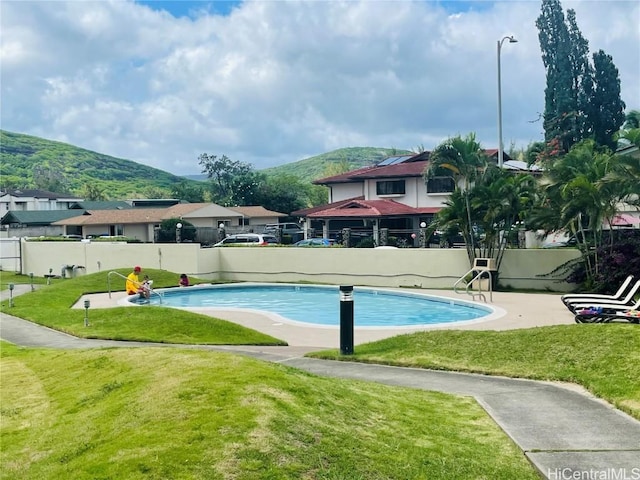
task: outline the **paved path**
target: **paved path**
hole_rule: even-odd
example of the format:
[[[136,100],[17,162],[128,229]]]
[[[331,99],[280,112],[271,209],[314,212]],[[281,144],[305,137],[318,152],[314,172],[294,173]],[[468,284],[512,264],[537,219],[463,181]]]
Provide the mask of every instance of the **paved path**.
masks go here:
[[[587,393],[579,386],[478,375],[312,359],[302,356],[315,348],[307,346],[273,347],[189,346],[81,339],[39,326],[6,314],[0,314],[0,338],[19,345],[32,347],[69,348],[132,347],[146,346],[194,348],[248,355],[262,360],[281,363],[319,375],[379,382],[384,384],[473,396],[521,449],[543,477],[550,479],[613,479],[640,480],[640,422]]]

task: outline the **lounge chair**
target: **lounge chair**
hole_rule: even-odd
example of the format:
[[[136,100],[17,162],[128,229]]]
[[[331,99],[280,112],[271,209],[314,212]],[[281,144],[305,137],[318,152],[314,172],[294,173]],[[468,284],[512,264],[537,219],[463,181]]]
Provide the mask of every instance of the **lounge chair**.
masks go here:
[[[576,323],[610,323],[618,321],[627,321],[636,324],[640,324],[640,311],[636,310],[634,311],[624,311],[613,313],[579,313],[575,315],[575,319]]]
[[[568,309],[575,313],[578,310],[586,308],[590,306],[610,306],[614,307],[619,306],[623,309],[630,309],[632,304],[634,301],[634,297],[639,290],[640,292],[640,280],[638,280],[630,290],[629,290],[624,298],[618,301],[594,297],[590,298],[582,298],[570,303],[569,302],[565,303]]]
[[[629,305],[599,304],[587,304],[575,309],[573,313],[577,315],[605,315],[609,314],[616,315],[624,314],[624,312],[640,310],[640,299],[633,304]]]
[[[624,296],[633,279],[633,275],[629,275],[621,285],[617,292],[612,295],[587,293],[583,294],[566,294],[561,297],[562,302],[566,305],[572,303],[582,302],[583,298],[587,301],[598,299],[605,301],[620,301]]]

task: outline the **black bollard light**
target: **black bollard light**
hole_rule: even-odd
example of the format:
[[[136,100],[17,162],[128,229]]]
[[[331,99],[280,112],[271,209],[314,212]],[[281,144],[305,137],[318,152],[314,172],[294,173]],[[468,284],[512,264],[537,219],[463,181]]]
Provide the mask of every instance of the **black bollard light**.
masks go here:
[[[13,291],[15,287],[16,286],[12,283],[11,283],[8,285],[10,293],[9,306],[12,307],[14,306],[13,299]]]
[[[85,300],[84,302],[85,314],[84,323],[85,327],[88,326],[89,326],[88,315],[88,310],[90,307],[90,300]]]
[[[34,289],[34,286],[33,281],[34,277],[34,273],[30,272],[32,273],[29,273],[30,281],[31,290],[33,293]]]
[[[340,351],[341,355],[350,355],[354,353],[354,314],[353,291],[353,286],[340,286]]]

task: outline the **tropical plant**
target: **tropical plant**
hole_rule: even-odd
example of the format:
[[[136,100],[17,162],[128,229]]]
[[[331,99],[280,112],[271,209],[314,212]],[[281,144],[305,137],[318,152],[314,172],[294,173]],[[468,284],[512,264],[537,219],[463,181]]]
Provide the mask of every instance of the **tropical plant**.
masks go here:
[[[471,264],[475,257],[475,241],[471,231],[472,223],[472,215],[469,191],[480,173],[485,170],[488,164],[488,158],[476,138],[474,133],[470,133],[465,137],[457,136],[449,139],[437,146],[431,154],[429,164],[424,174],[426,180],[439,176],[449,176],[453,179],[456,190],[460,189],[465,208],[465,221],[459,220],[462,234],[465,240],[468,256]]]
[[[620,285],[630,272],[640,272],[640,231],[636,229],[630,230],[621,229],[607,231],[615,239],[611,244],[599,248],[597,254],[598,263],[597,272],[590,278],[583,262],[576,265],[565,279],[572,283],[589,285],[589,291],[600,293],[609,293],[612,285]]]
[[[636,129],[640,128],[640,110],[630,110],[625,116],[625,120],[624,129],[630,130],[631,129]]]
[[[495,258],[498,270],[505,251],[509,244],[510,240],[516,239],[521,230],[524,231],[526,220],[538,201],[537,184],[533,176],[529,174],[515,173],[489,165],[471,190],[471,202],[473,213],[475,231],[481,234],[478,243],[478,253],[481,258]]]
[[[619,140],[623,141],[630,146],[635,146],[637,149],[634,154],[618,155],[612,171],[603,180],[603,182],[612,184],[614,188],[619,189],[624,197],[624,201],[628,204],[640,207],[640,157],[637,152],[640,151],[640,128],[630,128],[620,132],[619,136]]]
[[[593,140],[585,140],[574,146],[567,155],[548,164],[542,180],[542,202],[529,219],[530,225],[548,232],[562,230],[570,232],[576,239],[578,248],[582,251],[582,259],[588,282],[592,282],[599,269],[598,255],[603,242],[602,229],[603,223],[611,222],[616,213],[617,204],[626,197],[627,192],[606,179],[618,169],[619,157],[615,155],[607,148],[599,148]]]

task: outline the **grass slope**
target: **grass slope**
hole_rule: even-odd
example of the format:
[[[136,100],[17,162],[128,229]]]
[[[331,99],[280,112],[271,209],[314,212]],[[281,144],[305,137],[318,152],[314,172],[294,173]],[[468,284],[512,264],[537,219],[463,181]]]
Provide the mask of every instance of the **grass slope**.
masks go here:
[[[106,309],[90,309],[90,327],[84,326],[84,309],[70,309],[84,294],[109,291],[108,272],[101,272],[72,279],[56,279],[52,284],[15,298],[13,307],[9,307],[8,301],[2,302],[2,311],[79,337],[92,338],[188,344],[271,345],[287,345],[283,341],[228,321],[172,308],[151,306],[133,307],[121,307]],[[145,269],[145,273],[153,279],[155,288],[172,287],[177,285],[179,274],[162,270]],[[3,271],[2,284],[6,288],[7,283],[28,283],[28,277],[11,275]],[[124,279],[112,277],[111,291],[120,291],[124,290]],[[116,271],[125,276],[131,271],[122,269]],[[202,283],[197,278],[190,278],[193,284]],[[44,279],[37,279],[41,284]]]
[[[421,479],[539,479],[523,455],[472,399],[361,382],[317,377],[297,370],[244,357],[221,353],[165,348],[107,349],[63,351],[18,348],[2,343],[0,362],[2,367],[0,473],[1,479],[341,479],[356,480]]]
[[[413,333],[358,346],[354,355],[342,357],[334,350],[309,355],[314,357],[423,368],[450,370],[536,379],[563,381],[580,384],[596,395],[607,400],[640,420],[640,327],[630,324],[617,324],[567,325],[504,331],[436,331]]]

